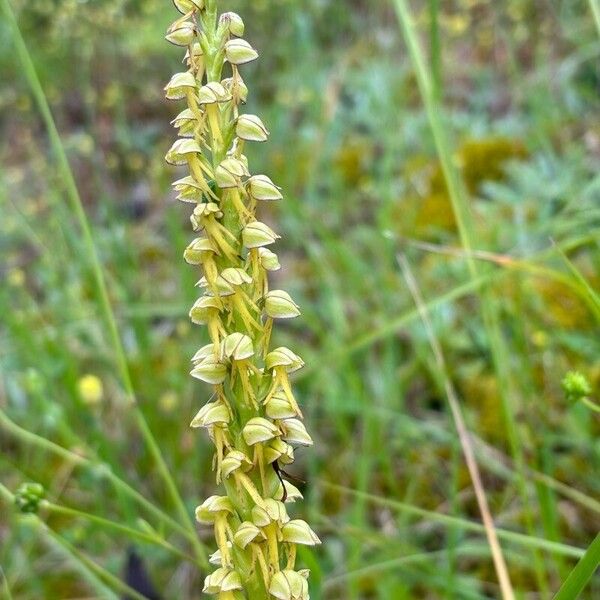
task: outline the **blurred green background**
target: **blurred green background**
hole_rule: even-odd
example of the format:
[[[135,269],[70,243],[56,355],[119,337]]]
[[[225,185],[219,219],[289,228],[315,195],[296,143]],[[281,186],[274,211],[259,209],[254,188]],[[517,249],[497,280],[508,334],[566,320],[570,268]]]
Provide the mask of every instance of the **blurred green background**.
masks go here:
[[[313,523],[325,544],[301,559],[312,571],[313,599],[498,598],[500,594],[484,532],[471,524],[481,520],[443,386],[453,383],[473,437],[488,500],[498,528],[524,536],[501,535],[503,549],[518,598],[550,598],[600,528],[598,413],[565,398],[560,381],[569,369],[581,370],[597,395],[600,387],[600,284],[600,67],[600,36],[588,2],[573,0],[420,0],[411,4],[441,122],[451,144],[451,162],[462,174],[474,223],[470,232],[478,276],[470,274],[415,73],[392,3],[382,0],[221,0],[221,8],[242,14],[248,38],[262,57],[244,70],[250,92],[248,111],[260,115],[273,133],[268,144],[253,146],[248,153],[253,172],[265,172],[284,189],[285,202],[261,214],[283,236],[277,248],[284,268],[275,277],[303,307],[303,317],[277,331],[276,340],[297,350],[308,364],[295,381],[316,447],[300,453],[293,473],[304,480],[305,501],[293,510]],[[137,397],[189,511],[214,490],[209,440],[186,426],[210,391],[189,377],[189,358],[205,339],[205,332],[187,321],[198,274],[181,259],[191,235],[186,207],[176,204],[168,184],[178,175],[162,162],[175,134],[169,124],[179,107],[164,100],[162,87],[180,67],[181,52],[162,39],[176,13],[168,0],[10,0],[54,117],[92,229]],[[2,14],[0,30],[0,483],[13,492],[24,480],[42,483],[51,502],[157,535],[187,553],[186,538],[161,527],[156,515],[111,485],[108,468],[161,511],[178,518],[124,394],[86,243],[69,198],[69,188],[30,88],[8,19]],[[4,503],[0,505],[0,596],[19,599],[109,598],[58,541]],[[131,536],[84,516],[45,511],[40,515],[63,540],[120,578]],[[203,576],[196,567],[158,545],[135,542],[163,598],[199,599]],[[448,366],[444,373],[435,361],[424,326],[397,258],[406,255]],[[42,438],[91,459],[83,468],[39,443]],[[600,581],[597,577],[581,597],[599,598]],[[199,533],[210,546],[210,530]]]

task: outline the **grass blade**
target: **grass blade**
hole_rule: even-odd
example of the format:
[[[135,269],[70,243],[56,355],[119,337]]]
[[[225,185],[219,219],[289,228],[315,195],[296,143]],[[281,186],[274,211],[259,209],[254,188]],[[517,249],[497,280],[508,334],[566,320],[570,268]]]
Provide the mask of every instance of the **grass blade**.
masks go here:
[[[599,533],[586,551],[554,597],[554,600],[573,600],[579,597],[600,563],[600,535]]]

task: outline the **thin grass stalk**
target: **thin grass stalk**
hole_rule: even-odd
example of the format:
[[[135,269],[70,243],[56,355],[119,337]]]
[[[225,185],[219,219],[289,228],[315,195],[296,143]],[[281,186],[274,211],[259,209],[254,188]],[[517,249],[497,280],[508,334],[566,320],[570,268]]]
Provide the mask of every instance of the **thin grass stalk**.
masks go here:
[[[418,41],[410,8],[407,0],[393,0],[398,18],[414,67],[418,85],[428,118],[454,214],[461,243],[466,254],[466,261],[472,281],[479,278],[479,268],[472,255],[474,244],[474,227],[468,201],[468,193],[461,175],[453,162],[451,149],[443,122],[441,106],[437,101],[429,73],[426,67],[421,47]],[[527,528],[530,532],[534,531],[533,516],[524,473],[525,462],[511,400],[512,388],[510,372],[508,366],[508,351],[501,333],[499,318],[495,304],[487,286],[478,291],[483,321],[488,335],[493,365],[498,378],[505,385],[499,386],[499,396],[510,449],[518,476],[517,484],[523,504],[523,513]],[[548,594],[549,590],[544,564],[539,554],[535,551],[533,555],[537,583],[541,593]]]
[[[405,280],[417,306],[433,353],[439,374],[439,384],[444,390],[457,431],[465,460],[473,486],[485,529],[492,556],[502,592],[504,598],[513,599],[514,595],[507,567],[498,538],[470,437],[455,390],[449,375],[442,349],[434,333],[432,325],[418,286],[405,256],[401,254],[398,258]]]
[[[195,415],[190,426],[206,430],[215,447],[213,466],[218,484],[223,484],[224,494],[211,496],[195,510],[198,522],[213,526],[217,550],[210,559],[217,568],[205,578],[204,591],[223,600],[260,599],[308,600],[308,571],[296,569],[297,545],[311,546],[321,542],[305,521],[288,517],[286,504],[301,497],[300,491],[287,480],[283,469],[294,461],[294,446],[312,446],[288,377],[305,364],[289,347],[272,348],[271,341],[275,321],[297,317],[301,311],[286,291],[270,289],[268,273],[280,269],[277,255],[268,248],[280,237],[256,216],[259,203],[281,201],[282,193],[266,174],[252,175],[244,152],[248,142],[265,142],[270,134],[259,116],[240,112],[249,92],[241,76],[242,66],[258,57],[256,50],[243,38],[244,23],[237,13],[217,14],[217,0],[173,0],[181,15],[168,29],[166,40],[185,49],[186,71],[175,73],[165,88],[168,100],[184,100],[187,107],[172,120],[179,136],[165,156],[169,164],[186,167],[186,175],[173,183],[178,199],[192,207],[191,224],[198,235],[183,252],[185,261],[202,269],[198,284],[201,294],[188,313],[194,324],[206,326],[210,341],[193,355],[191,376],[213,386],[212,398]]]
[[[36,506],[34,512],[24,517],[24,522],[45,538],[53,547],[60,550],[73,564],[74,568],[84,576],[93,589],[103,594],[102,597],[112,600],[118,600],[118,593],[125,594],[132,600],[147,600],[145,597],[88,557],[76,548],[69,542],[51,528],[36,514],[38,507]],[[10,505],[14,505],[16,501],[16,496],[0,483],[0,498]]]
[[[485,535],[486,527],[480,523],[454,516],[427,510],[414,505],[364,492],[359,491],[324,480],[318,480],[320,486],[354,497],[361,497],[375,505],[390,508],[397,511],[422,518],[449,527],[456,527],[462,530]],[[580,558],[585,553],[583,549],[559,542],[555,542],[529,535],[495,527],[498,538],[532,549],[538,549],[564,556],[576,558]]]

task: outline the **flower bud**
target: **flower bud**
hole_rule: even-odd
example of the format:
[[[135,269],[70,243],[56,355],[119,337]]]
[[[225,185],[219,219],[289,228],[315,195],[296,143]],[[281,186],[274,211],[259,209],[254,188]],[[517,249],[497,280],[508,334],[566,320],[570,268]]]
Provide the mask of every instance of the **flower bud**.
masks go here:
[[[246,41],[242,39],[232,39],[225,43],[225,54],[226,58],[231,64],[238,65],[244,64],[252,61],[258,58],[258,54],[254,48]]]
[[[191,43],[195,36],[195,28],[193,23],[189,21],[184,21],[184,22],[176,24],[174,29],[170,29],[164,39],[177,46],[186,46]]]
[[[201,104],[211,104],[228,101],[231,97],[222,85],[218,82],[212,81],[201,87],[198,92],[198,102]]]
[[[288,293],[282,290],[272,290],[265,295],[265,312],[269,317],[282,319],[293,318],[301,314],[297,305],[292,299]]]
[[[220,297],[224,297],[232,295],[235,293],[234,289],[220,274],[216,280],[217,293]],[[203,278],[197,283],[200,284],[204,280],[205,282],[205,278]]]
[[[179,130],[178,134],[182,137],[193,137],[195,128],[197,123],[197,119],[196,116],[190,108],[186,108],[177,115],[171,122],[172,125]]]
[[[256,200],[270,201],[274,201],[282,199],[282,195],[279,187],[275,185],[269,177],[261,174],[250,177],[246,183],[247,190],[250,196]]]
[[[239,526],[234,535],[234,542],[240,549],[245,549],[249,543],[253,542],[257,538],[264,538],[264,536],[259,528],[253,523],[248,521],[244,521]]]
[[[245,103],[247,99],[248,93],[248,89],[243,80],[238,74],[236,77],[227,78],[222,81],[222,84],[226,90],[232,97],[235,102]]]
[[[222,351],[224,356],[233,360],[243,360],[249,358],[254,355],[254,351],[252,341],[250,337],[239,332],[235,332],[225,337],[222,344]]]
[[[192,63],[191,58],[196,58],[203,56],[203,50],[199,42],[195,41],[191,45],[191,47],[188,47],[184,56],[183,62],[187,63],[189,65]]]
[[[221,306],[220,302],[214,296],[204,295],[196,300],[189,312],[189,316],[193,323],[200,325],[205,324],[220,310]]]
[[[239,286],[243,284],[249,284],[253,282],[252,277],[243,269],[230,267],[225,269],[221,273],[222,278],[233,286]]]
[[[195,514],[196,520],[200,523],[204,523],[208,524],[213,523],[218,515],[226,513],[233,514],[234,512],[233,506],[227,496],[221,496],[213,495],[208,498],[199,506],[195,510]]]
[[[283,484],[280,483],[277,494],[278,496],[283,498],[285,489],[285,503],[293,503],[299,499],[303,499],[303,495],[298,488],[289,482],[284,480]]]
[[[21,513],[37,513],[39,509],[39,505],[45,495],[45,489],[41,484],[28,482],[22,484],[16,491],[14,495],[14,500],[15,504]]]
[[[211,564],[217,566],[223,566],[222,555],[220,549],[218,549],[210,555],[208,561],[209,559],[209,564]]]
[[[308,584],[305,578],[299,573],[289,569],[285,569],[274,574],[269,585],[269,593],[275,598],[279,600],[309,600]]]
[[[261,246],[258,251],[260,263],[263,268],[268,271],[278,271],[281,267],[277,255],[268,249]]]
[[[262,121],[258,116],[250,114],[244,114],[239,116],[236,125],[236,134],[238,137],[247,141],[252,141],[263,142],[267,140],[269,132]]]
[[[262,222],[255,221],[246,225],[242,231],[242,236],[243,244],[248,248],[256,248],[272,244],[278,239],[280,238],[272,229]]]
[[[244,32],[244,24],[242,19],[237,13],[231,12],[226,12],[221,15],[219,19],[219,25],[226,25],[229,32],[232,35],[239,37],[243,36]]]
[[[238,572],[227,567],[220,567],[205,578],[203,592],[209,594],[219,594],[222,592],[229,592],[243,589],[241,578]]]
[[[194,10],[202,10],[204,7],[204,0],[173,0],[174,5],[181,14],[186,14]]]
[[[230,421],[230,415],[228,407],[224,403],[218,402],[209,402],[201,408],[191,422],[190,426],[193,428],[208,427],[215,425],[227,425]]]
[[[285,506],[282,502],[269,498],[264,500],[264,506],[259,506],[257,505],[253,507],[251,512],[252,518],[252,522],[258,527],[265,527],[274,522],[281,525],[288,522],[289,518]]]
[[[184,202],[198,203],[202,200],[203,192],[200,185],[193,177],[188,175],[171,183],[175,191],[179,192],[177,199]]]
[[[192,362],[196,364],[206,359],[206,358],[214,356],[214,344],[210,343],[200,348],[194,355],[191,359]]]
[[[283,525],[281,532],[282,533],[283,541],[290,543],[313,546],[321,543],[320,539],[310,527],[306,521],[299,519],[294,519]]]
[[[198,237],[192,241],[185,250],[183,255],[186,262],[192,265],[198,265],[202,263],[204,253],[207,252],[217,254],[217,251],[211,239]]]
[[[190,373],[195,378],[210,384],[216,385],[224,382],[227,375],[227,367],[222,363],[210,360],[206,360],[194,367]]]
[[[304,425],[299,419],[289,419],[281,422],[284,432],[283,438],[286,442],[298,444],[304,446],[313,446],[313,441],[312,439],[306,430]]]
[[[166,162],[173,165],[178,166],[187,164],[189,157],[195,154],[201,154],[202,152],[200,146],[196,140],[191,138],[182,138],[175,141],[167,153],[165,157]]]
[[[194,208],[194,212],[192,216],[199,220],[201,216],[202,217],[208,217],[212,215],[218,219],[220,219],[223,215],[220,206],[215,202],[202,202]]]
[[[265,404],[265,412],[268,417],[275,420],[280,420],[294,418],[297,416],[297,412],[290,402],[286,395],[281,391],[280,391],[273,394]]]
[[[238,469],[246,470],[252,466],[252,461],[250,461],[242,451],[232,450],[226,455],[221,464],[221,472],[224,479],[227,479],[232,473]]]
[[[294,448],[279,438],[273,440],[265,447],[264,451],[265,459],[269,465],[277,460],[282,464],[286,465],[294,463]]]
[[[291,373],[296,371],[304,366],[304,361],[296,354],[286,347],[278,347],[268,354],[265,359],[265,365],[268,370],[281,366],[286,368],[286,372]]]
[[[249,175],[246,165],[240,160],[233,157],[227,157],[215,168],[215,179],[219,187],[223,189],[237,187],[239,183],[240,178]]]
[[[185,98],[186,94],[189,89],[196,89],[197,83],[193,74],[189,72],[181,72],[173,75],[169,83],[165,86],[166,98],[170,100],[177,100]]]
[[[280,430],[270,421],[261,417],[256,417],[249,420],[244,427],[242,431],[242,434],[246,443],[250,446],[262,442],[270,440],[280,435]]]

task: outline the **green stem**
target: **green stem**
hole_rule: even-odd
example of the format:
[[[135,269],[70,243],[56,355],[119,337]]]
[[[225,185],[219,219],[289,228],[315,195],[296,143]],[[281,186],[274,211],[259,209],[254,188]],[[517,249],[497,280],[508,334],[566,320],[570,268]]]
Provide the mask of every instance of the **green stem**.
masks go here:
[[[99,462],[95,463],[84,456],[72,452],[49,440],[22,428],[16,424],[0,409],[0,425],[23,443],[38,447],[45,451],[58,456],[67,462],[76,466],[84,468],[95,474],[111,482],[114,487],[138,503],[156,517],[159,521],[168,525],[191,541],[191,533],[177,522],[150,502],[139,492],[117,476],[108,465]]]
[[[24,520],[39,533],[45,535],[47,539],[60,548],[74,563],[78,570],[82,572],[95,588],[103,593],[102,597],[111,600],[119,600],[114,592],[118,592],[133,600],[147,600],[145,597],[89,558],[50,528],[36,514],[30,514]],[[14,495],[4,486],[0,482],[0,495],[8,505],[14,505]]]
[[[75,509],[58,505],[45,500],[40,502],[40,508],[46,510],[51,513],[76,518],[80,518],[118,532],[140,541],[159,546],[183,560],[198,564],[196,560],[178,549],[162,538],[149,534],[101,517]]]
[[[371,494],[366,492],[361,492],[319,479],[320,485],[345,494],[365,499],[376,505],[383,506],[430,520],[449,527],[456,527],[466,531],[470,531],[480,534],[485,534],[485,528],[482,524],[464,519],[427,510],[416,506]],[[548,551],[561,555],[579,558],[585,553],[581,548],[503,529],[495,528],[499,538],[530,548]]]

